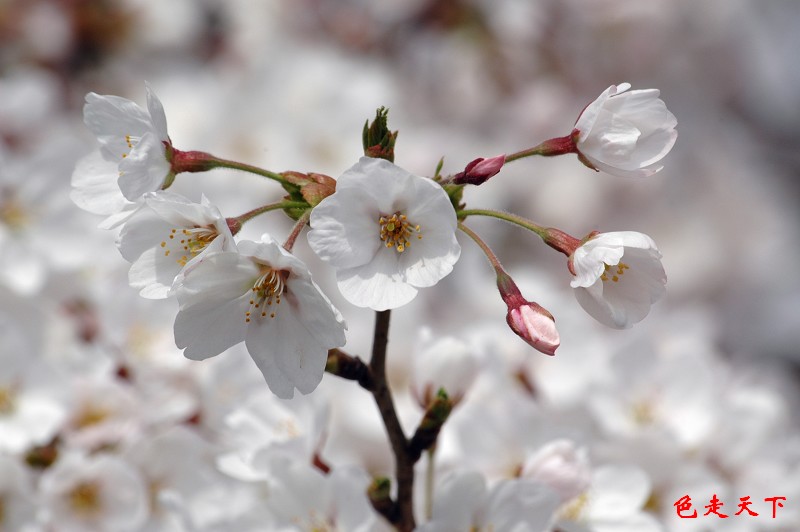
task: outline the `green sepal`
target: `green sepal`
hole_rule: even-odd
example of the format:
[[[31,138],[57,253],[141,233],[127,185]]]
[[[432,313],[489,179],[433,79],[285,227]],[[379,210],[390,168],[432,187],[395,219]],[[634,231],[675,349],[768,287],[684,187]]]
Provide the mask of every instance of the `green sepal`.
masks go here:
[[[281,184],[288,194],[284,199],[295,202],[307,203],[304,198],[301,192],[301,187],[291,183],[285,182]],[[295,207],[283,209],[286,214],[293,220],[298,220],[310,206],[306,207]]]
[[[443,188],[447,194],[454,208],[457,212],[464,209],[466,206],[466,204],[462,202],[464,184],[444,184]]]

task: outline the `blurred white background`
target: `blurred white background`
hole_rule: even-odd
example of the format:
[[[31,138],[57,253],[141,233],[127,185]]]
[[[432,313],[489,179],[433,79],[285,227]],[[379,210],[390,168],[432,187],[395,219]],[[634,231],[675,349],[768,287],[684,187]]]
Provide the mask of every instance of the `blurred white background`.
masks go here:
[[[173,145],[182,150],[202,150],[275,170],[317,171],[336,177],[361,155],[360,129],[381,104],[390,108],[389,127],[399,130],[395,162],[418,175],[431,175],[442,156],[445,173],[455,173],[476,157],[510,153],[568,133],[582,108],[609,85],[628,81],[636,88],[656,88],[678,120],[679,139],[660,174],[635,181],[589,171],[572,156],[516,161],[485,185],[466,192],[468,206],[506,209],[581,237],[591,231],[637,230],[653,236],[664,256],[669,294],[634,331],[607,331],[583,313],[571,293],[564,258],[520,230],[488,219],[474,222],[529,297],[554,312],[562,339],[561,356],[542,361],[538,353],[524,351],[531,376],[554,403],[572,405],[543,423],[572,425],[569,407],[606,404],[592,394],[594,357],[616,352],[611,372],[626,386],[603,392],[618,399],[649,380],[632,368],[657,352],[679,352],[674,379],[693,378],[687,389],[714,389],[713,398],[676,413],[675,427],[702,426],[680,452],[706,457],[685,468],[695,473],[706,468],[733,487],[728,509],[762,481],[799,505],[798,470],[797,390],[800,373],[800,149],[800,62],[800,3],[790,0],[650,0],[643,2],[613,0],[0,0],[0,333],[0,360],[42,352],[64,393],[76,404],[70,385],[90,375],[135,374],[129,354],[143,341],[150,366],[186,366],[169,335],[174,303],[142,300],[125,283],[127,266],[113,246],[114,235],[95,228],[100,219],[76,209],[67,198],[74,161],[96,147],[82,120],[83,96],[90,91],[123,96],[143,104],[146,79],[164,103]],[[462,258],[451,276],[394,315],[390,360],[398,389],[411,378],[407,355],[416,346],[420,325],[462,338],[475,324],[497,326],[504,343],[518,341],[504,326],[504,309],[483,256],[464,238]],[[231,217],[280,197],[278,188],[251,176],[217,171],[178,177],[174,189],[196,200],[204,193]],[[583,440],[598,464],[624,455],[647,471],[654,487],[647,508],[675,530],[690,530],[684,521],[671,524],[673,493],[691,490],[653,464],[651,443],[621,443],[618,436]],[[338,295],[332,278],[301,240],[296,250],[349,321],[348,351],[365,357],[371,337],[371,312],[351,307]],[[187,387],[179,370],[160,373],[159,390],[145,393],[149,405],[168,404],[178,413],[161,412],[174,423],[192,417],[209,385],[200,378]],[[359,462],[371,474],[386,468],[386,455],[374,459],[335,430],[359,431],[340,420],[330,429],[329,461]],[[32,446],[65,441],[65,413],[54,415],[53,428],[16,446],[0,431],[0,452],[28,459]],[[246,227],[242,236],[254,238],[265,230],[283,236],[291,225],[275,213]],[[798,530],[800,521],[740,520],[736,530]],[[742,455],[719,451],[753,430],[760,435]],[[0,365],[0,392],[11,387],[15,362]],[[695,359],[712,360],[706,381],[691,364]],[[136,326],[151,330],[146,342],[132,332]],[[726,435],[722,417],[740,422]],[[712,488],[697,491],[701,501],[712,496]],[[419,415],[408,405],[409,428]],[[355,390],[347,400],[365,401]],[[777,462],[758,466],[769,455]]]

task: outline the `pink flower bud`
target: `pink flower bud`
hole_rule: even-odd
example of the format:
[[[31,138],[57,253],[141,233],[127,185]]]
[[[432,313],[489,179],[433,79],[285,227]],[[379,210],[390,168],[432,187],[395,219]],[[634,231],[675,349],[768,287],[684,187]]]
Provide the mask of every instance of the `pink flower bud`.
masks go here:
[[[521,294],[513,280],[503,272],[498,272],[498,288],[504,301],[508,305],[507,323],[513,331],[530,345],[542,353],[553,356],[560,343],[560,339],[552,314],[536,303],[527,301]]]
[[[464,171],[455,175],[453,181],[456,184],[465,184],[480,185],[499,172],[505,163],[505,154],[486,159],[484,158],[479,158],[472,161],[467,165]]]
[[[512,330],[534,348],[545,354],[552,356],[560,344],[560,339],[552,315],[544,308],[534,302],[528,302],[522,299],[519,305],[515,307],[509,306],[507,321]]]

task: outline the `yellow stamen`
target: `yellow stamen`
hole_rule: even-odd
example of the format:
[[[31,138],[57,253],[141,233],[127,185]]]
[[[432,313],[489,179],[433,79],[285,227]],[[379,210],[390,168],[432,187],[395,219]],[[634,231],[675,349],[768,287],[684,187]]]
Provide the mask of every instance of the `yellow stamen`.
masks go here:
[[[625,271],[631,268],[626,264],[621,262],[616,265],[616,271],[609,277],[608,272],[612,266],[605,264],[604,267],[604,273],[600,277],[601,280],[605,282],[610,280],[613,282],[619,282]]]
[[[412,225],[407,219],[406,215],[397,212],[392,215],[381,216],[378,221],[380,228],[380,239],[385,242],[385,246],[390,249],[395,248],[398,253],[404,252],[410,245],[409,236],[415,232],[420,233],[420,225]],[[417,234],[418,239],[422,238],[422,234]]]
[[[251,290],[254,294],[253,298],[249,300],[250,308],[245,314],[245,323],[251,323],[252,309],[260,309],[260,311],[256,314],[262,318],[266,318],[268,314],[266,307],[270,306],[274,303],[279,306],[281,302],[281,296],[286,289],[286,283],[289,276],[289,272],[284,270],[276,270],[267,265],[262,265],[261,270],[261,275],[257,280]],[[269,313],[269,317],[273,318],[277,315],[274,311]]]

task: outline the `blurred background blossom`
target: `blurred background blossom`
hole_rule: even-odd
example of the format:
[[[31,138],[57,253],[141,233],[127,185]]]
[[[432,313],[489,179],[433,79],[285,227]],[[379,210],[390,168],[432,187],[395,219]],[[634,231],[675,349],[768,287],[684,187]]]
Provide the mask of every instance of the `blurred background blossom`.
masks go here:
[[[570,451],[542,476],[557,493],[569,493],[550,522],[560,530],[611,530],[638,522],[636,530],[704,530],[718,525],[711,517],[680,520],[672,503],[689,493],[700,511],[716,493],[733,515],[740,497],[750,496],[761,517],[729,519],[726,530],[797,530],[800,526],[798,387],[800,356],[800,186],[800,69],[793,55],[800,45],[800,4],[789,0],[654,0],[646,3],[617,0],[174,0],[0,0],[0,530],[56,531],[70,523],[88,526],[75,501],[92,502],[92,487],[122,482],[130,505],[111,500],[90,526],[111,531],[136,506],[125,530],[292,530],[324,525],[341,530],[381,530],[385,526],[358,495],[372,475],[389,474],[393,463],[377,413],[362,389],[328,375],[314,396],[273,408],[255,367],[239,347],[204,363],[186,361],[171,339],[175,302],[142,300],[127,284],[127,265],[113,246],[114,233],[95,229],[100,220],[69,203],[69,178],[76,161],[95,147],[80,115],[85,93],[116,94],[144,104],[145,79],[164,103],[172,140],[178,149],[206,151],[276,170],[317,171],[337,177],[361,155],[360,128],[381,104],[390,108],[390,127],[399,130],[396,163],[419,175],[431,175],[443,155],[445,173],[456,173],[474,158],[509,153],[567,133],[583,107],[609,85],[628,81],[636,88],[656,87],[678,120],[679,139],[660,174],[635,181],[589,171],[572,156],[514,162],[486,184],[466,191],[469,206],[506,209],[573,234],[630,229],[647,233],[658,243],[668,275],[667,296],[633,331],[608,331],[583,313],[572,295],[563,258],[516,228],[481,219],[470,224],[491,244],[524,293],[555,314],[563,343],[554,359],[535,353],[504,325],[505,308],[484,258],[468,240],[453,274],[394,315],[389,354],[390,376],[407,432],[417,424],[427,371],[447,375],[446,362],[465,372],[461,400],[442,433],[433,470],[438,480],[478,471],[492,494],[509,478],[526,478],[526,465],[556,442]],[[281,191],[257,177],[217,170],[178,178],[173,189],[198,202],[203,192],[229,217],[278,198]],[[300,239],[295,250],[349,322],[347,352],[367,355],[373,313],[347,304],[336,291],[333,276]],[[628,475],[638,479],[625,511],[612,518],[597,507]],[[244,238],[288,232],[290,221],[268,214],[243,228]],[[788,497],[774,521],[764,497]],[[424,522],[426,503],[420,479],[418,514]],[[306,486],[315,486],[316,500],[300,500]],[[442,363],[430,363],[431,345],[442,351]],[[80,475],[68,469],[84,462],[92,465]],[[251,432],[264,441],[243,441]],[[430,470],[423,459],[418,478]]]

